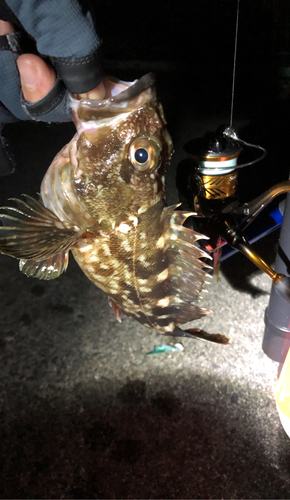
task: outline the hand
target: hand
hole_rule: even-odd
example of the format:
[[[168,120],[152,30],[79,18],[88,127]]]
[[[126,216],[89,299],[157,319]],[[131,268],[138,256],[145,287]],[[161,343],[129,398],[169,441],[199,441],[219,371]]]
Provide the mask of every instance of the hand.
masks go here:
[[[18,119],[25,120],[31,119],[41,121],[71,121],[68,93],[69,91],[82,97],[93,99],[103,99],[107,95],[97,54],[99,40],[95,32],[90,13],[83,10],[81,3],[76,0],[43,0],[39,2],[35,0],[26,0],[24,5],[21,0],[6,0],[6,5],[4,11],[6,21],[0,21],[0,64],[1,68],[0,79],[0,123],[12,122]],[[8,22],[7,17],[12,19],[13,23]],[[3,1],[0,5],[0,19],[1,11]],[[27,51],[27,41],[29,46]]]
[[[71,121],[69,91],[80,98],[103,99],[123,89],[105,79],[103,80],[97,53],[99,41],[95,31],[90,12],[85,12],[84,6],[76,0],[24,0],[1,0],[0,5],[0,13],[6,20],[0,22],[0,175],[7,175],[13,171],[13,157],[3,134],[4,123],[10,123],[20,120],[33,120],[51,122],[62,122]]]

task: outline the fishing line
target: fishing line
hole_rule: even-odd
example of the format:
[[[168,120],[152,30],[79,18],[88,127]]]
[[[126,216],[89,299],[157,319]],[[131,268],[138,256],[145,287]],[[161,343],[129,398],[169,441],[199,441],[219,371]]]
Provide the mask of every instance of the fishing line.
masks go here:
[[[249,162],[241,164],[242,165],[237,165],[236,168],[237,169],[252,165],[262,160],[267,154],[267,152],[265,148],[259,145],[256,145],[245,141],[239,138],[236,133],[234,129],[230,126],[224,130],[223,135],[236,141],[243,145],[247,146],[248,147],[260,150],[262,153],[259,157]]]
[[[241,0],[237,0],[236,22],[235,33],[234,57],[233,64],[232,88],[231,97],[230,125],[224,130],[223,135],[229,138],[233,139],[241,144],[254,149],[259,149],[263,153],[256,159],[251,161],[237,166],[236,168],[240,168],[252,165],[262,160],[267,154],[266,149],[261,146],[249,143],[239,138],[232,125],[233,121],[234,100],[235,92],[236,69],[237,53],[238,34],[239,26],[240,1]]]
[[[239,24],[239,14],[240,0],[237,0],[237,9],[236,18],[235,39],[234,53],[233,70],[232,85],[231,100],[231,104],[230,123],[230,127],[232,127],[233,117],[234,98],[235,88],[236,67],[237,51],[238,32]]]

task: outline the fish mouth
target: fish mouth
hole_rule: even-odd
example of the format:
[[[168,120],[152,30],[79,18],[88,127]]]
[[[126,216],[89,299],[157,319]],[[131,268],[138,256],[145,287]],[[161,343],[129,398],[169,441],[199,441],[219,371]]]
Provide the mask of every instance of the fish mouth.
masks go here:
[[[77,100],[71,95],[70,97],[72,110],[75,111],[81,121],[92,121],[113,117],[122,113],[127,113],[135,109],[155,96],[154,86],[155,80],[153,73],[148,73],[139,79],[132,82],[125,82],[110,77],[110,80],[115,83],[120,83],[127,88],[114,96],[101,100],[91,99],[85,99]]]

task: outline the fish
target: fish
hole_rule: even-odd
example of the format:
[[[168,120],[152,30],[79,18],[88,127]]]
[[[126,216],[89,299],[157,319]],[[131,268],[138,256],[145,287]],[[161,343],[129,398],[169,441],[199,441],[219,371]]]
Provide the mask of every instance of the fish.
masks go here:
[[[179,205],[167,206],[165,192],[165,174],[173,152],[172,140],[167,129],[163,109],[157,97],[154,76],[149,74],[133,82],[120,82],[122,91],[104,100],[77,99],[71,95],[72,116],[77,131],[72,139],[55,157],[42,180],[39,200],[24,194],[21,199],[12,198],[15,206],[0,207],[0,252],[19,260],[19,269],[28,276],[45,280],[56,279],[67,269],[70,251],[87,278],[105,292],[118,320],[122,312],[147,327],[167,336],[196,338],[226,344],[230,341],[225,335],[205,332],[197,328],[181,328],[186,324],[207,315],[212,311],[199,306],[200,293],[205,284],[209,266],[201,259],[210,257],[196,242],[206,237],[182,225],[192,213],[181,209]]]

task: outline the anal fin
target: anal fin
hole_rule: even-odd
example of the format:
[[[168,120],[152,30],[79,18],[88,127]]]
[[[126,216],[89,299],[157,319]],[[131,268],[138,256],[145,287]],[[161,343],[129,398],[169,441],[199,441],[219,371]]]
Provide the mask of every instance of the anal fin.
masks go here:
[[[69,252],[68,250],[41,261],[21,259],[19,262],[19,268],[26,276],[40,279],[45,280],[51,280],[56,278],[60,276],[67,268],[69,260]]]

